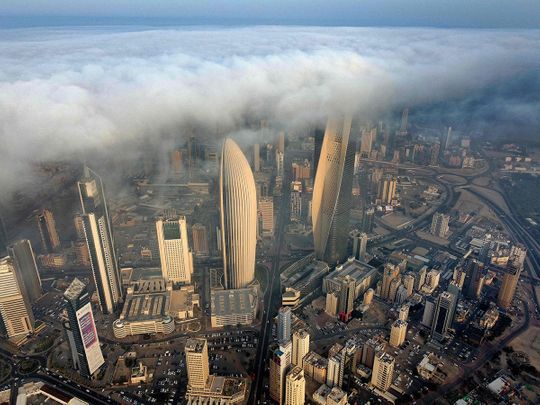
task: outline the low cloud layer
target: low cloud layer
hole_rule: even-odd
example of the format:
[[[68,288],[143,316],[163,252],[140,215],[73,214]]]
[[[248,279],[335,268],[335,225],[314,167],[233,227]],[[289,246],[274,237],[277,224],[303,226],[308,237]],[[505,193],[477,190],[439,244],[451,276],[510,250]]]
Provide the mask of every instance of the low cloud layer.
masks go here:
[[[222,133],[236,128],[251,117],[263,117],[285,128],[320,122],[328,113],[347,112],[366,118],[373,118],[389,110],[455,101],[451,115],[458,118],[471,105],[466,102],[473,93],[478,98],[474,108],[483,113],[492,111],[519,117],[520,122],[536,125],[540,114],[538,71],[540,67],[540,31],[509,31],[410,29],[264,27],[153,29],[112,27],[108,28],[30,29],[0,30],[0,138],[4,152],[0,164],[0,182],[9,188],[30,163],[42,160],[65,159],[90,149],[106,150],[121,143],[164,136],[181,136],[185,123],[195,123]],[[516,94],[504,86],[517,79],[522,86]],[[531,83],[521,83],[529,76]]]

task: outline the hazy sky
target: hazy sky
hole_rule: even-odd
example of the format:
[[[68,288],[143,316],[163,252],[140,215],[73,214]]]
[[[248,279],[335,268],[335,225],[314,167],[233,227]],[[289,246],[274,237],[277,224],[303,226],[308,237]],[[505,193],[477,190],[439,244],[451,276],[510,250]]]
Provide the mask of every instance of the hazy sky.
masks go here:
[[[70,21],[42,18],[49,16],[123,17],[144,17],[177,19],[184,23],[302,24],[309,25],[347,25],[360,26],[364,25],[405,26],[523,28],[540,28],[540,0],[331,0],[145,0],[1,0],[0,5],[0,16],[4,16],[0,23],[6,25],[5,17],[17,15],[35,16],[31,23],[35,25],[48,25],[56,23],[70,23]],[[93,24],[101,22],[96,19],[86,21]]]

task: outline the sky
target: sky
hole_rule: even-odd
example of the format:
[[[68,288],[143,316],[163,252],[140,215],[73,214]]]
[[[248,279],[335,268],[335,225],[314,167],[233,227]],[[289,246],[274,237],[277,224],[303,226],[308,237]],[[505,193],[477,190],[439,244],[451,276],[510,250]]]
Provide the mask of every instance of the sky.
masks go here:
[[[81,21],[90,24],[102,23],[104,18],[112,18],[116,23],[125,22],[137,18],[156,23],[215,24],[286,24],[319,25],[380,26],[414,26],[488,28],[540,28],[540,2],[536,0],[331,0],[127,0],[1,0],[0,5],[0,25],[25,25],[76,24]],[[14,16],[33,16],[29,19],[14,19]],[[81,20],[62,17],[88,17]]]
[[[540,132],[540,30],[530,28],[540,26],[540,1],[514,0],[442,0],[334,1],[186,0],[182,1],[102,0],[85,1],[69,0],[1,0],[0,5],[0,142],[5,152],[0,160],[0,185],[9,192],[31,180],[35,162],[115,153],[135,161],[142,142],[180,141],[193,128],[222,137],[231,134],[250,143],[260,135],[244,128],[246,120],[266,119],[276,128],[293,131],[315,125],[323,125],[327,115],[349,113],[362,123],[408,107],[412,118],[439,119],[438,126],[453,125],[510,137],[537,136]]]

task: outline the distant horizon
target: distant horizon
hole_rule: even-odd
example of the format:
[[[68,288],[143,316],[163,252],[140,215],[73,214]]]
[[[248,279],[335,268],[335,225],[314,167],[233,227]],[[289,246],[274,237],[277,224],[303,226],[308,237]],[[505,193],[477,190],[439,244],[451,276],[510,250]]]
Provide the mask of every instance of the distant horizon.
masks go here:
[[[170,17],[158,16],[107,16],[93,15],[4,15],[0,14],[0,29],[54,27],[108,27],[113,26],[176,27],[197,26],[220,27],[255,27],[259,26],[308,27],[394,28],[419,28],[449,30],[508,30],[531,31],[540,30],[540,26],[532,26],[504,25],[500,26],[490,25],[458,24],[442,24],[420,23],[416,24],[392,22],[392,23],[359,21],[355,22],[348,19],[331,21],[321,20],[315,20],[308,18],[270,18],[272,17],[254,19],[246,17],[230,17],[220,18],[205,16]]]

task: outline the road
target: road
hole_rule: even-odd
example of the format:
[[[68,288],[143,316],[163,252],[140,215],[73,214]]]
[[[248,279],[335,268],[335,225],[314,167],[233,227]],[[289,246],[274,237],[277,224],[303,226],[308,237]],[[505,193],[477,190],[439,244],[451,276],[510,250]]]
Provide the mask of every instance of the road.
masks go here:
[[[263,382],[265,374],[265,369],[268,352],[268,346],[271,341],[272,336],[272,320],[277,314],[278,309],[281,304],[281,291],[279,279],[280,273],[281,253],[283,249],[284,240],[283,236],[285,226],[288,222],[290,198],[289,193],[289,181],[291,162],[290,156],[286,160],[284,167],[286,168],[283,180],[282,194],[278,212],[277,213],[277,221],[274,234],[276,235],[271,269],[270,280],[264,299],[264,309],[262,320],[261,332],[256,357],[256,363],[255,380],[250,395],[249,404],[255,404],[261,397],[263,390]]]

